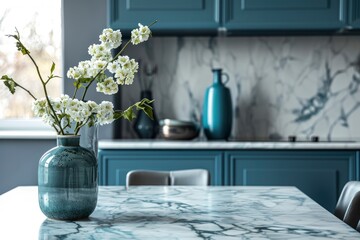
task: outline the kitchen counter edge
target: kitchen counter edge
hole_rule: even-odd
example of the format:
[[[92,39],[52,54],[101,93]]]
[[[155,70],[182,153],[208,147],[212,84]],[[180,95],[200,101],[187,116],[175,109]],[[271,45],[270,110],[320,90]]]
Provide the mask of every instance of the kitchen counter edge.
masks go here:
[[[216,141],[175,141],[153,140],[99,140],[99,149],[161,149],[213,149],[211,150],[222,149],[315,149],[329,149],[327,150],[335,149],[339,149],[343,150],[350,149],[360,149],[360,142],[256,142],[248,142],[244,141],[238,142]]]

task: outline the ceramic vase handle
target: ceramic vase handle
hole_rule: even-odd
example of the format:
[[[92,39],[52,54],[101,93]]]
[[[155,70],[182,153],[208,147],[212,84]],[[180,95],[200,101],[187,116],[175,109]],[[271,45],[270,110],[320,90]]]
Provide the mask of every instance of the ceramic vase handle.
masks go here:
[[[225,76],[225,80],[223,82],[224,86],[227,82],[229,82],[230,79],[228,74],[226,73],[222,73],[221,76]]]

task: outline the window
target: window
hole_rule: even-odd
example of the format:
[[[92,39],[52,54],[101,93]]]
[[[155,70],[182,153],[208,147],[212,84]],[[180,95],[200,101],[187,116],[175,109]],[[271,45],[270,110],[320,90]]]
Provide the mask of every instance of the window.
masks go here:
[[[61,0],[10,0],[1,2],[0,17],[0,75],[9,75],[20,84],[28,89],[38,98],[44,97],[43,90],[35,68],[28,56],[25,56],[18,52],[15,45],[15,40],[4,35],[15,33],[15,26],[18,30],[22,41],[38,64],[42,75],[46,78],[49,74],[52,62],[56,63],[55,75],[61,76]],[[33,129],[40,120],[34,120],[31,106],[33,99],[24,91],[18,88],[13,96],[1,81],[0,86],[0,129],[17,128],[15,123],[27,119],[29,124],[26,127]],[[51,80],[48,86],[49,95],[55,97],[60,95],[62,91],[62,81],[59,77]]]

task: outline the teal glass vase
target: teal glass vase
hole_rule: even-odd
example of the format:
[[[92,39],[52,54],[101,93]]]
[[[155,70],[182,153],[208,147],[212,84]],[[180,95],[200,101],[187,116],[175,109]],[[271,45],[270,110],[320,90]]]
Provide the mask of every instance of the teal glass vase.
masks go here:
[[[97,204],[98,188],[98,170],[97,161],[92,151],[87,150],[79,145],[80,141],[80,136],[65,136],[57,136],[57,146],[46,152],[40,159],[38,169],[38,198],[41,211],[49,218],[60,220],[73,220],[87,218],[94,210]]]
[[[206,89],[203,105],[202,120],[202,125],[204,133],[208,140],[227,140],[231,134],[232,124],[232,104],[230,90],[225,85],[229,79],[228,74],[222,73],[222,69],[213,69],[213,84]],[[226,76],[228,78],[223,83],[222,76]]]

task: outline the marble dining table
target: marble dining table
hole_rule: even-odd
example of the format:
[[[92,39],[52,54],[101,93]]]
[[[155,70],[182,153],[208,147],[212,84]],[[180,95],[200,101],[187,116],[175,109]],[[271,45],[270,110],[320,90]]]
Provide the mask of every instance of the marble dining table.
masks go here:
[[[221,239],[320,239],[360,239],[360,234],[344,223],[296,188],[290,187],[212,186],[206,187],[182,186],[141,186],[127,188],[123,186],[100,186],[97,207],[89,218],[75,221],[63,221],[48,219],[43,215],[38,205],[36,185],[26,187],[18,187],[0,196],[0,239],[169,239],[208,239],[212,240]]]

